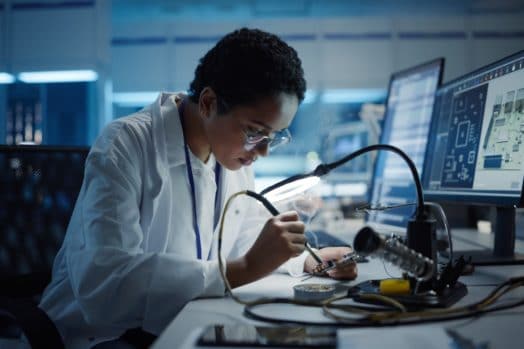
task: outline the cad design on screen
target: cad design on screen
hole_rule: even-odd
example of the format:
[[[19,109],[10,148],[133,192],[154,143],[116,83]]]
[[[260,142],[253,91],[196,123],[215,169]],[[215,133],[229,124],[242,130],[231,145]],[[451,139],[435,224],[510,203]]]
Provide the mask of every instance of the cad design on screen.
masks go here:
[[[518,59],[498,68],[473,77],[456,86],[452,84],[439,95],[438,126],[434,154],[443,154],[443,158],[433,161],[428,189],[442,192],[448,189],[452,191],[458,189],[478,192],[486,191],[509,192],[520,191],[523,183],[524,157],[523,141],[524,129],[524,59]]]

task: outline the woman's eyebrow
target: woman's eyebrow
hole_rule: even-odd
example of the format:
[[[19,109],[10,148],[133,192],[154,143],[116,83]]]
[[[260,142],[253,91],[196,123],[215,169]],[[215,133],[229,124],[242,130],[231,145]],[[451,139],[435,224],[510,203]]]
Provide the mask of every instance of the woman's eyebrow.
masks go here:
[[[273,132],[273,129],[269,126],[263,122],[256,120],[251,120],[249,121],[260,126],[267,130],[267,131],[272,132]]]

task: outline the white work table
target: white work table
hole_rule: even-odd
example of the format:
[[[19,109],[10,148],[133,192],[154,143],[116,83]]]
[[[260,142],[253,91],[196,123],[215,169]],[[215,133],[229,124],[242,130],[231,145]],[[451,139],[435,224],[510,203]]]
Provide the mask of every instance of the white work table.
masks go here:
[[[273,324],[251,320],[243,315],[244,306],[229,298],[208,298],[194,300],[187,304],[162,333],[152,347],[153,349],[174,348],[198,348],[195,343],[201,329],[207,325],[247,323],[268,326]],[[463,337],[472,341],[477,345],[487,342],[490,348],[522,348],[524,328],[524,306],[508,310],[486,314],[480,317],[416,325],[403,325],[392,328],[407,334],[415,328],[418,333],[428,333],[430,337],[433,329],[453,329]],[[477,267],[472,275],[462,276],[459,280],[468,286],[468,294],[456,304],[465,305],[478,301],[490,293],[496,285],[514,276],[524,276],[524,265],[514,265],[512,266],[493,266]],[[273,274],[265,278],[251,284],[235,289],[234,293],[242,299],[249,300],[261,297],[293,297],[292,287],[302,282],[302,278],[293,278],[284,274]],[[262,306],[256,309],[257,313],[278,318],[304,320],[319,322],[334,322],[323,315],[320,308],[304,307],[280,304]],[[371,258],[369,263],[358,263],[358,279],[342,284],[350,286],[363,281],[390,277],[386,272],[382,261]],[[456,249],[471,248],[484,238],[466,234],[456,241]],[[500,299],[501,304],[515,299],[515,296],[524,297],[524,289],[518,289]],[[384,327],[364,329],[365,333],[372,338],[385,333]],[[344,336],[363,332],[360,328],[346,328],[341,330]],[[338,283],[337,281],[325,278],[312,278],[304,282]],[[394,276],[399,276],[401,271],[390,265],[386,264],[388,272]],[[421,347],[425,344],[421,341],[413,344],[413,348]],[[517,250],[522,251],[522,241],[517,243]],[[475,240],[475,244],[469,246],[467,239]],[[414,342],[420,341],[415,338]]]

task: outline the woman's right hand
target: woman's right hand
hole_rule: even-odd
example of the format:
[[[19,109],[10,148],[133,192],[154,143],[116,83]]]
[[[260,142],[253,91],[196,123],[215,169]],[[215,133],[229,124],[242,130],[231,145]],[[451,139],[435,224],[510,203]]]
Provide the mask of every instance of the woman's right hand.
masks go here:
[[[248,270],[257,275],[263,276],[273,271],[290,258],[298,256],[304,251],[305,247],[306,238],[304,234],[305,228],[305,224],[299,220],[299,216],[297,212],[293,211],[288,211],[273,217],[268,220],[262,230],[257,239],[245,256]]]
[[[226,275],[230,285],[234,288],[259,279],[270,273],[290,258],[300,255],[305,248],[306,238],[304,234],[305,228],[305,224],[299,220],[299,216],[297,212],[293,211],[289,211],[270,218],[266,223],[254,244],[244,256],[236,260],[227,261]]]

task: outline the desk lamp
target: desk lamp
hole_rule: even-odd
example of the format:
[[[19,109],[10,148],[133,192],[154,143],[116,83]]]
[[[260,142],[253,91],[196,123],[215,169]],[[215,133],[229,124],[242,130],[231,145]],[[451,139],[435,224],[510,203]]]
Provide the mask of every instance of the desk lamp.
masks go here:
[[[384,144],[377,144],[362,148],[332,163],[319,165],[310,173],[295,175],[270,186],[259,193],[247,193],[261,201],[272,214],[279,214],[270,202],[274,202],[283,200],[305,191],[318,183],[321,177],[327,174],[332,170],[365,153],[378,150],[385,150],[397,153],[408,165],[416,187],[417,201],[415,216],[409,220],[407,227],[407,246],[398,242],[382,238],[369,227],[364,227],[356,236],[354,246],[358,253],[379,257],[387,260],[407,271],[410,276],[408,279],[411,284],[410,289],[415,289],[411,293],[400,296],[398,300],[407,305],[422,306],[447,307],[463,297],[467,292],[466,286],[456,281],[465,263],[462,261],[454,266],[451,260],[441,275],[438,275],[436,264],[437,259],[436,250],[436,220],[430,219],[425,209],[422,187],[416,167],[413,162],[403,151],[396,147]],[[352,296],[358,298],[358,293],[379,293],[379,283],[377,279],[359,284],[351,290]],[[315,256],[310,249],[306,246],[309,252]]]

